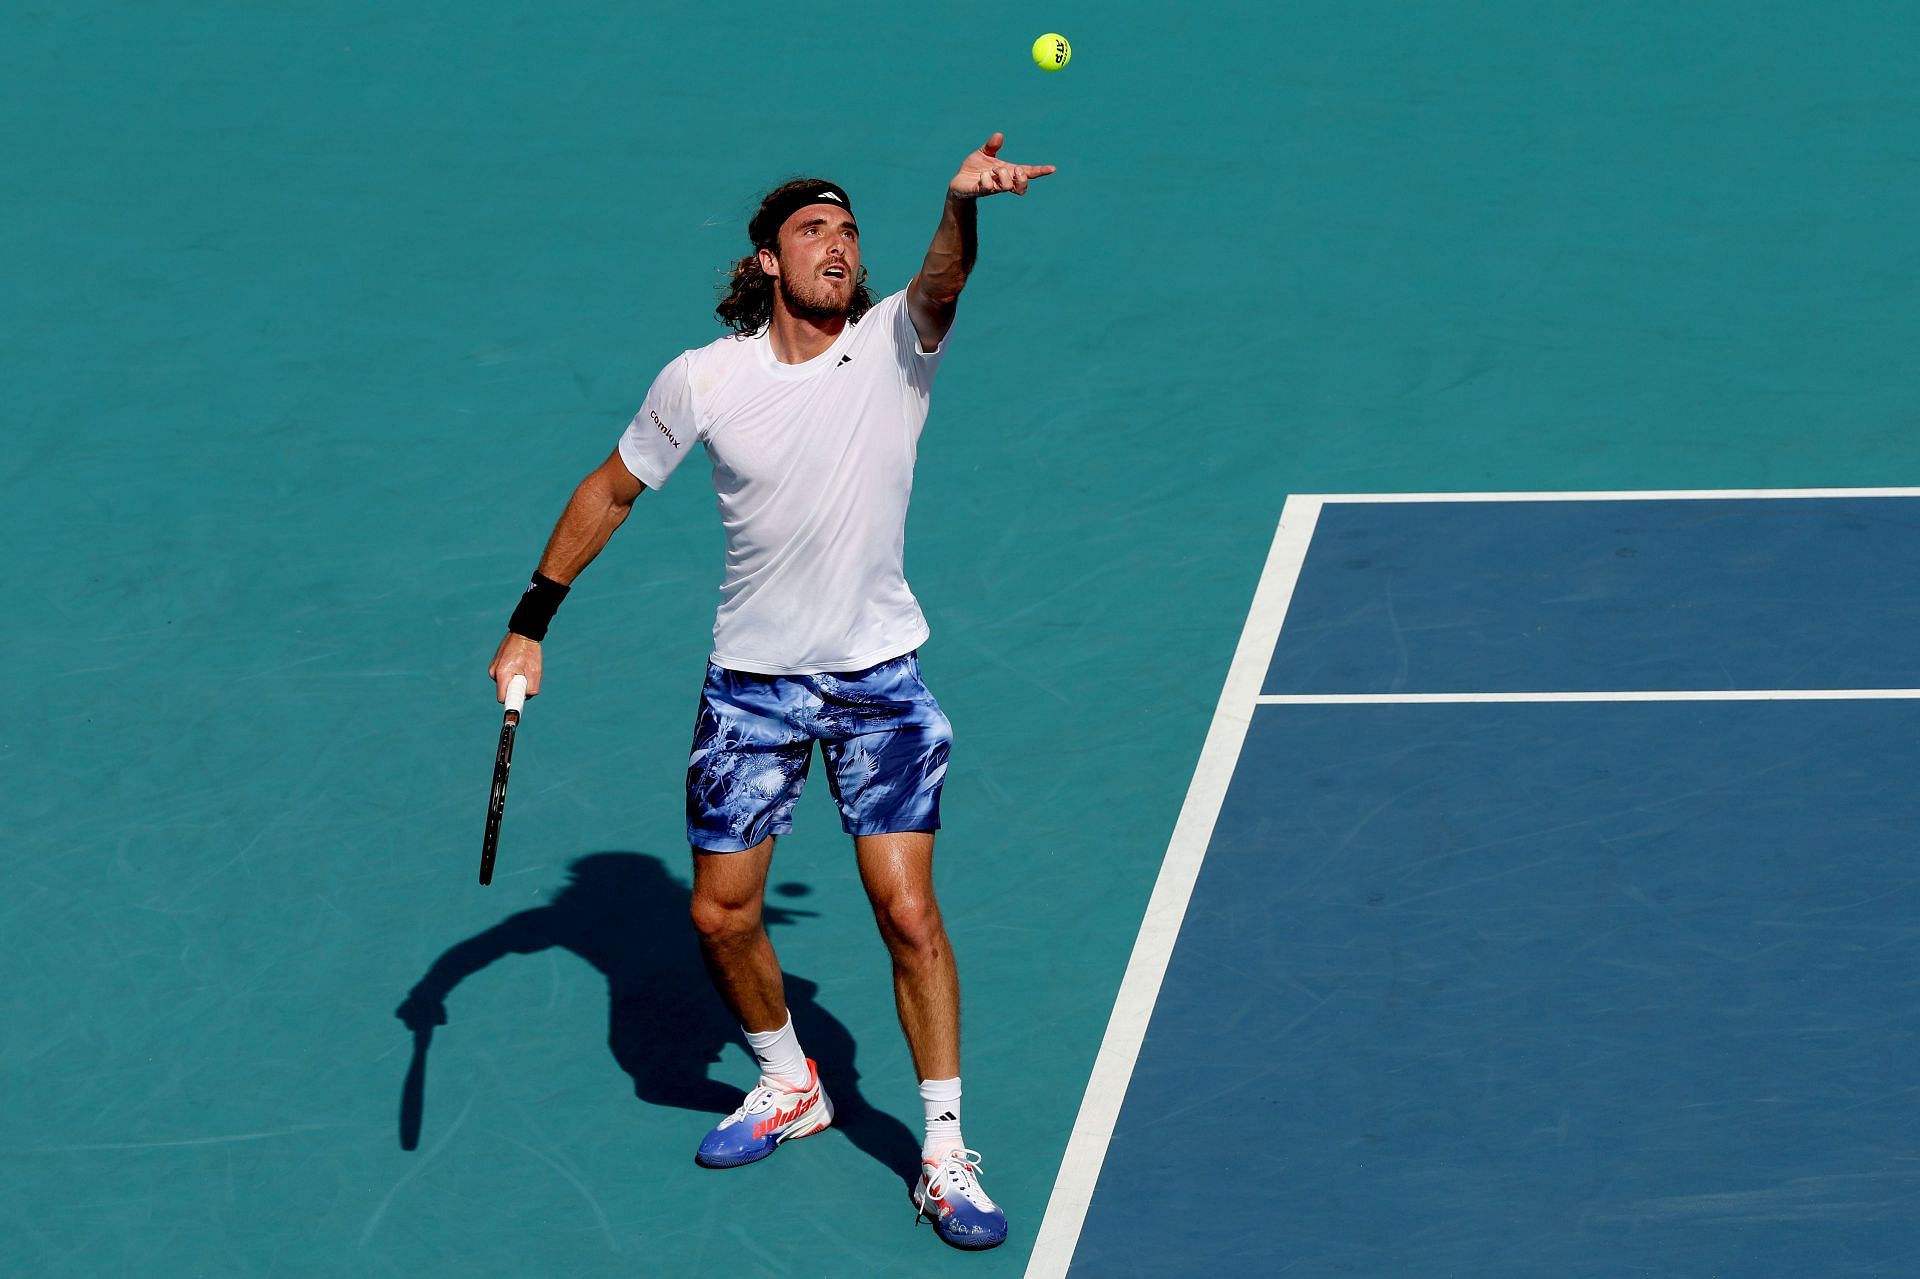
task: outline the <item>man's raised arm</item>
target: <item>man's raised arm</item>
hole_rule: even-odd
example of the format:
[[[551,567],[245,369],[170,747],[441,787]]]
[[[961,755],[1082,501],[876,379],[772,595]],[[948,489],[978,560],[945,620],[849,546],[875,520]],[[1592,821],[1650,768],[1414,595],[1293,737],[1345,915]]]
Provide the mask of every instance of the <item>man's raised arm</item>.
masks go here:
[[[959,298],[977,255],[976,201],[984,196],[1006,192],[1024,196],[1030,180],[1055,173],[1054,165],[1022,165],[1000,160],[997,155],[1004,142],[1004,134],[996,132],[978,149],[967,156],[949,185],[943,214],[922,266],[908,290],[907,306],[923,351],[935,350],[951,328]]]

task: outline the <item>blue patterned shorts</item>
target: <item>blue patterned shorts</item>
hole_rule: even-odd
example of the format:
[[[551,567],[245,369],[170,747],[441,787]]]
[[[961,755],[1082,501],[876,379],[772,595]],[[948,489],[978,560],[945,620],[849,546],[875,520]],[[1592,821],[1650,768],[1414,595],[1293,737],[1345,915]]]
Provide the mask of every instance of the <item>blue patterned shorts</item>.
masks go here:
[[[792,810],[804,788],[815,740],[821,743],[830,787],[847,833],[861,835],[939,829],[939,798],[951,743],[951,725],[920,677],[917,655],[911,653],[859,672],[789,676],[759,675],[708,666],[687,775],[688,842],[709,852],[741,851],[792,829]]]

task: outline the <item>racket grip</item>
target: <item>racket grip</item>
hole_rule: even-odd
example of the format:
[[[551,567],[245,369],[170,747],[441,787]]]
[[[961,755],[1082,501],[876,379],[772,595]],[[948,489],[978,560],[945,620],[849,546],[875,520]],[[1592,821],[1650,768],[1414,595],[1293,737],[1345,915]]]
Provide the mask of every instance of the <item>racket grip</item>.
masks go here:
[[[527,678],[521,674],[515,674],[510,678],[505,696],[505,710],[509,713],[518,714],[523,710],[527,695]]]

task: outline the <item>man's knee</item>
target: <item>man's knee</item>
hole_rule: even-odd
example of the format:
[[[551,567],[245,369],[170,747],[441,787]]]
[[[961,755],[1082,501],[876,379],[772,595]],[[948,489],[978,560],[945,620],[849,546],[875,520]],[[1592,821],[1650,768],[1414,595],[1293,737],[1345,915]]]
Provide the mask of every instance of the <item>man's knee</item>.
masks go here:
[[[944,929],[937,904],[930,893],[904,892],[892,896],[885,902],[876,904],[876,916],[883,934],[892,948],[932,958],[944,951],[946,944]]]
[[[695,930],[704,942],[722,944],[751,938],[760,932],[762,925],[761,903],[757,899],[745,900],[696,894],[692,898],[690,914]]]
[[[750,938],[761,932],[766,876],[774,845],[774,837],[770,836],[746,852],[710,853],[695,847],[693,884],[690,899],[690,917],[699,936],[704,942],[719,943]]]

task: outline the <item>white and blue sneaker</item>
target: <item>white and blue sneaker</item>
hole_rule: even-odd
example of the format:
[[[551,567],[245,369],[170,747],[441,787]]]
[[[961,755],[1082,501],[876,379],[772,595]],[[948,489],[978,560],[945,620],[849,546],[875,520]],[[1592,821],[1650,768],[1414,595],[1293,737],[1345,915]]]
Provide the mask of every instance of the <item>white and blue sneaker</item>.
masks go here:
[[[696,1162],[706,1167],[727,1168],[754,1162],[771,1154],[780,1142],[810,1135],[829,1127],[833,1116],[832,1105],[820,1083],[815,1062],[807,1060],[808,1080],[798,1088],[785,1081],[764,1077],[746,1097],[741,1106],[708,1133],[697,1152]]]
[[[917,1210],[916,1225],[922,1215],[932,1220],[941,1238],[954,1247],[973,1250],[995,1247],[1006,1239],[1007,1225],[1005,1215],[986,1194],[979,1181],[980,1153],[957,1147],[948,1151],[939,1162],[925,1161],[911,1198]]]

